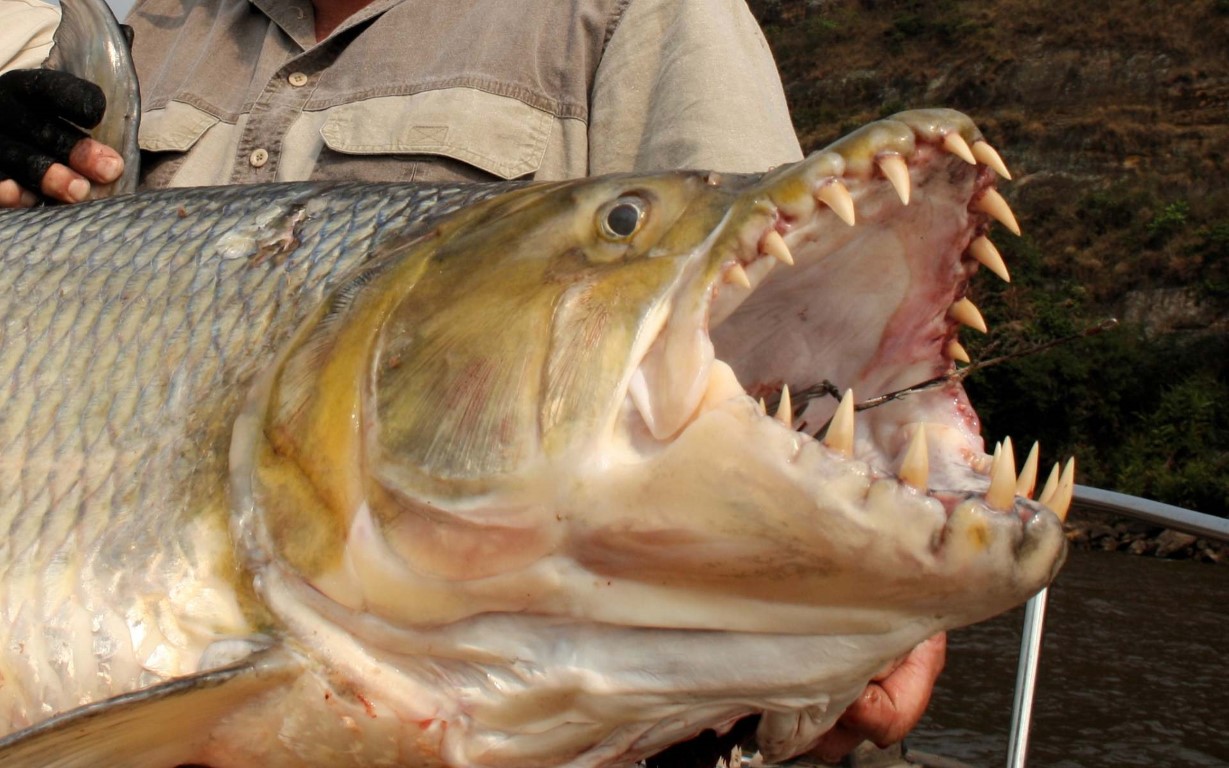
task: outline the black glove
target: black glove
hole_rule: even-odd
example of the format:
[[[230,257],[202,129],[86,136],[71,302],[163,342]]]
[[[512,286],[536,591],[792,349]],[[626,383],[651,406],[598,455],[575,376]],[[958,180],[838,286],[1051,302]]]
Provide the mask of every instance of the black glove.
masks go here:
[[[81,129],[96,126],[104,115],[106,100],[102,90],[95,84],[64,72],[43,69],[12,70],[0,76],[0,179],[11,178],[31,192],[40,193],[43,176],[51,165],[57,162],[67,165],[73,148],[87,134]]]

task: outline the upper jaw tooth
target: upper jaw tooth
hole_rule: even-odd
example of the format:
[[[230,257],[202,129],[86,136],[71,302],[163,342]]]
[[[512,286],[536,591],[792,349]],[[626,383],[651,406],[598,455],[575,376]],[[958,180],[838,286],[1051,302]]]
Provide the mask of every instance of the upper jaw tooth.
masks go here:
[[[725,278],[726,282],[750,290],[752,286],[750,279],[742,265],[735,261],[725,272]]]
[[[973,302],[966,297],[959,300],[950,305],[948,312],[949,316],[956,322],[984,333],[989,330],[980,311]]]
[[[983,140],[974,143],[971,149],[972,154],[976,159],[990,168],[1001,177],[1006,180],[1010,180],[1012,177],[1006,165],[996,150],[989,144]]]
[[[989,239],[984,236],[980,236],[972,241],[969,246],[969,253],[977,261],[988,268],[1004,281],[1010,283],[1010,276],[1006,264],[998,250]]]
[[[971,165],[975,165],[977,161],[969,146],[962,136],[955,131],[944,136],[943,143],[944,148],[950,153],[964,160]]]
[[[764,253],[774,258],[781,263],[789,266],[793,266],[795,262],[792,254],[781,234],[774,229],[769,231],[764,237],[761,246]]]
[[[1001,223],[1010,231],[1017,236],[1021,235],[1021,230],[1014,215],[1006,201],[998,191],[992,188],[987,188],[975,204],[976,209],[985,213]]]
[[[845,185],[838,180],[833,180],[819,188],[816,193],[816,197],[837,215],[843,221],[850,226],[854,226],[856,221],[855,206],[851,195]]]
[[[910,199],[911,185],[908,166],[904,158],[898,154],[886,154],[879,157],[877,161],[880,169],[896,191],[903,205],[908,205]]]

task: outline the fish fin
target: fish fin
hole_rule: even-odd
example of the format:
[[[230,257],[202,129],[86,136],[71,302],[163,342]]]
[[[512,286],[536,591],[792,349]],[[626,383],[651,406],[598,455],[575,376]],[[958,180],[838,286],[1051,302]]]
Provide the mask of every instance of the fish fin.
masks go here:
[[[116,149],[123,156],[125,167],[122,176],[110,184],[92,184],[90,200],[134,192],[139,181],[140,157],[138,138],[141,104],[136,72],[130,51],[131,41],[104,0],[61,0],[61,22],[53,36],[54,44],[43,66],[48,69],[64,71],[94,83],[102,89],[107,101],[106,111],[100,123],[87,132],[95,139]]]
[[[79,707],[0,739],[0,768],[76,768],[135,765],[172,766],[187,763],[198,757],[215,724],[250,700],[291,681],[302,669],[289,652],[275,648],[222,668],[181,677],[151,687]]]

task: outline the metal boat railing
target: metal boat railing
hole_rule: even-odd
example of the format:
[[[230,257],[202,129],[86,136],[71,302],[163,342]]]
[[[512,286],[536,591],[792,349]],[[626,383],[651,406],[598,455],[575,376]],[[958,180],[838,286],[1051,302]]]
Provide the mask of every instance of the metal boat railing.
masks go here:
[[[1076,485],[1073,505],[1086,509],[1123,515],[1164,527],[1229,542],[1229,520],[1142,498],[1086,486]],[[1007,764],[1008,768],[1023,768],[1026,761],[1036,679],[1047,594],[1047,590],[1043,590],[1028,601],[1026,606],[1020,657],[1018,666]]]

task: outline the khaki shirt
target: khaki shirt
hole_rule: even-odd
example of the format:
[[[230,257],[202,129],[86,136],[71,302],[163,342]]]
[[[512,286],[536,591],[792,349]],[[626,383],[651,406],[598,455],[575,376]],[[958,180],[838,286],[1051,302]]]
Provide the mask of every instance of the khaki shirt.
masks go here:
[[[145,186],[213,185],[311,179],[347,179],[379,181],[537,178],[556,179],[620,171],[691,167],[735,171],[760,171],[801,157],[771,53],[744,0],[376,0],[317,44],[311,0],[139,0],[127,20],[135,30],[134,52],[144,99],[141,140]],[[0,6],[37,6],[36,0],[0,0]],[[50,34],[43,8],[42,36]]]
[[[59,9],[39,0],[0,0],[0,72],[12,69],[38,67],[46,57],[51,47],[52,35],[59,20]]]
[[[762,170],[801,156],[773,60],[762,35],[742,0],[376,0],[317,44],[310,0],[139,0],[128,20],[137,34],[134,49],[145,104],[140,143],[146,152],[146,181],[153,186],[246,183],[304,179],[421,180],[563,178],[617,171],[693,167],[733,171]]]

